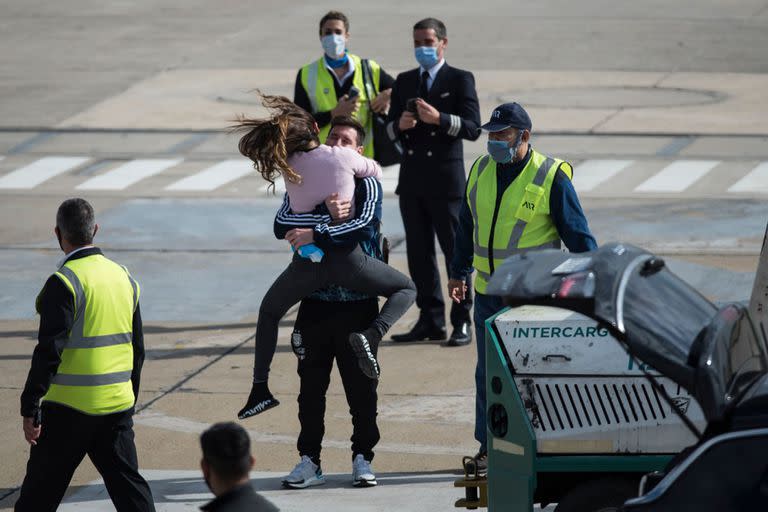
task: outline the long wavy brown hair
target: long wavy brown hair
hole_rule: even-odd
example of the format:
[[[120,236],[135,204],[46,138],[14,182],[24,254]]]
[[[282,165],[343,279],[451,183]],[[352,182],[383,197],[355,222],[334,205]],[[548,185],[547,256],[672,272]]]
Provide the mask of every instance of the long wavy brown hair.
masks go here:
[[[237,132],[246,132],[241,138],[238,145],[240,153],[254,162],[254,167],[273,188],[276,179],[282,175],[287,180],[294,183],[301,183],[301,177],[287,162],[288,157],[294,153],[311,149],[320,143],[315,127],[315,120],[310,114],[283,96],[267,95],[258,92],[263,105],[269,112],[269,118],[247,118],[243,116],[238,117],[232,129]]]

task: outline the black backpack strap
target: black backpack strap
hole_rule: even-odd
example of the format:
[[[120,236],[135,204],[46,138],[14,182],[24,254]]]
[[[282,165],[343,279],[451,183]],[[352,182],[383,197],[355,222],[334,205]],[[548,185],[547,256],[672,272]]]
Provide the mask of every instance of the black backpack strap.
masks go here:
[[[369,110],[371,110],[371,92],[377,95],[378,91],[376,89],[372,79],[372,73],[368,59],[362,59],[361,62],[362,66],[363,78],[364,85],[366,89],[366,95],[369,106]]]

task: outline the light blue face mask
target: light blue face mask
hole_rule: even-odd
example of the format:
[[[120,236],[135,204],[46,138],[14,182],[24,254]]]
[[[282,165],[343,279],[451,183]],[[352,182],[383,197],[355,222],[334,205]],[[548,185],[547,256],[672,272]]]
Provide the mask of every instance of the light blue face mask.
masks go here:
[[[344,36],[336,34],[329,34],[321,38],[321,44],[327,57],[332,60],[339,60],[344,58],[346,50],[345,45],[345,40]]]
[[[422,46],[414,48],[415,57],[420,66],[426,70],[428,70],[435,66],[439,61],[438,55],[436,47],[426,46]]]
[[[501,164],[510,163],[516,154],[522,142],[522,129],[518,135],[516,141],[512,147],[509,147],[509,142],[505,141],[487,140],[487,150],[492,159],[496,162]]]

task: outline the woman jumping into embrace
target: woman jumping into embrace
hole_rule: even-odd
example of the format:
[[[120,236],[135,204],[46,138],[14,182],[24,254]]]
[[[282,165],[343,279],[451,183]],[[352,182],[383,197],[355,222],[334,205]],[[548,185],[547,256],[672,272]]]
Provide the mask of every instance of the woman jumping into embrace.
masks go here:
[[[345,244],[331,243],[332,231],[345,228],[341,226],[328,226],[331,220],[328,216],[312,230],[302,230],[302,235],[289,234],[288,238],[296,251],[291,262],[266,293],[260,307],[256,330],[253,385],[247,403],[238,413],[240,420],[255,415],[280,404],[268,390],[268,372],[276,347],[279,321],[292,306],[315,291],[330,285],[337,285],[369,295],[388,297],[378,316],[366,330],[350,334],[349,342],[357,357],[361,370],[372,379],[378,379],[379,367],[373,351],[388,330],[411,306],[416,296],[415,286],[409,278],[381,261],[365,255],[357,243]],[[237,129],[248,132],[240,139],[239,151],[252,160],[264,179],[273,184],[276,178],[283,175],[291,209],[296,214],[306,213],[312,219],[311,212],[328,197],[335,193],[343,200],[353,198],[355,177],[382,176],[379,164],[347,148],[328,146],[320,143],[318,126],[311,115],[283,96],[262,96],[263,105],[270,111],[270,117],[262,119],[240,119]],[[324,252],[321,262],[314,262],[300,254],[299,248],[316,243]],[[355,229],[351,220],[349,229]]]

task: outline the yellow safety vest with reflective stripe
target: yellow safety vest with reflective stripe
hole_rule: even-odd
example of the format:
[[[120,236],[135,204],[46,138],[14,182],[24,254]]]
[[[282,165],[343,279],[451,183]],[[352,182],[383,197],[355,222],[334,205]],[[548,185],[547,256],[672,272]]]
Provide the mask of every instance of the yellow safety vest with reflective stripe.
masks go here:
[[[90,415],[103,415],[123,411],[133,407],[135,400],[131,380],[133,365],[133,316],[139,300],[140,287],[125,268],[99,254],[67,261],[55,274],[72,294],[74,299],[74,322],[63,350],[61,362],[43,401],[56,402]]]
[[[478,293],[485,293],[491,274],[505,259],[514,254],[528,250],[560,247],[560,237],[550,215],[549,199],[551,188],[558,168],[562,168],[568,178],[572,179],[572,167],[566,162],[551,158],[531,150],[531,157],[523,170],[504,192],[494,222],[497,194],[496,162],[487,155],[476,160],[470,171],[467,186],[467,201],[472,214],[474,225],[473,233],[474,245],[473,265],[476,271],[475,288]],[[488,247],[493,233],[493,247]]]
[[[334,84],[335,79],[327,68],[323,56],[316,61],[304,66],[301,71],[301,83],[309,98],[313,113],[330,111],[338,105]],[[364,145],[364,155],[373,159],[373,118],[367,102],[374,99],[379,90],[380,82],[380,67],[374,60],[369,60],[373,83],[373,90],[364,84],[362,65],[362,60],[358,55],[347,54],[354,63],[353,85],[360,90],[359,108],[353,117],[364,126],[366,134]],[[330,128],[330,123],[320,128],[320,141],[325,144]]]

